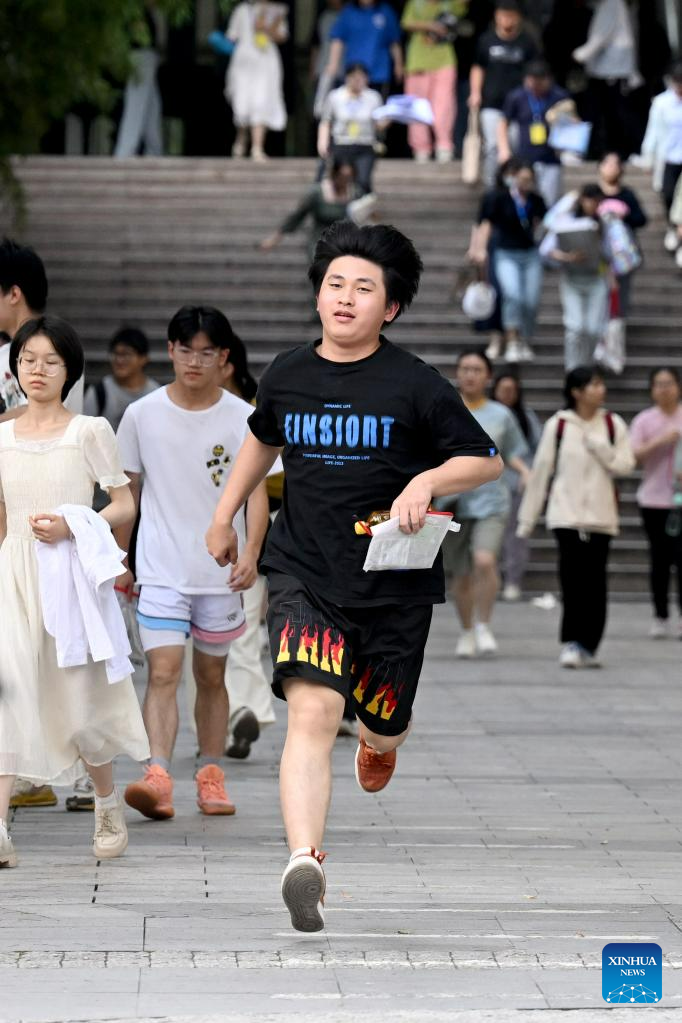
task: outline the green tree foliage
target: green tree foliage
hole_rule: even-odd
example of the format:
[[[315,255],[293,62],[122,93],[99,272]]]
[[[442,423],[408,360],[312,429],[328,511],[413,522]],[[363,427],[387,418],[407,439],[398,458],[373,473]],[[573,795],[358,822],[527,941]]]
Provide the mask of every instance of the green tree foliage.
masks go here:
[[[0,0],[0,157],[38,152],[42,137],[51,124],[62,117],[78,102],[90,101],[105,111],[116,97],[116,83],[123,83],[128,75],[131,43],[144,44],[147,31],[145,19],[145,0]],[[191,16],[192,0],[157,0],[157,8],[175,25]]]

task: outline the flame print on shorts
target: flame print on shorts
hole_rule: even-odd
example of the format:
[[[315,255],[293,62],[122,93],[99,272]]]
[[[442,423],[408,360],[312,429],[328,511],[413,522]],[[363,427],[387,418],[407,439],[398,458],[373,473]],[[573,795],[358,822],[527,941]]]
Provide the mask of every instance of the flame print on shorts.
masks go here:
[[[306,624],[299,631],[295,660],[301,663],[308,663],[326,672],[341,676],[345,646],[345,640],[342,634],[337,631],[333,637],[331,628],[325,628],[322,636],[321,649],[320,642],[319,629],[317,625],[313,627]],[[276,663],[291,662],[292,643],[298,631],[288,618],[281,631],[279,649]]]
[[[398,700],[393,684],[386,681],[377,686],[375,693],[364,708],[366,712],[375,716],[379,714],[382,720],[390,720],[396,708]],[[363,705],[368,687],[373,673],[373,668],[370,664],[364,671],[358,680],[356,687],[353,692],[353,696],[359,705]]]

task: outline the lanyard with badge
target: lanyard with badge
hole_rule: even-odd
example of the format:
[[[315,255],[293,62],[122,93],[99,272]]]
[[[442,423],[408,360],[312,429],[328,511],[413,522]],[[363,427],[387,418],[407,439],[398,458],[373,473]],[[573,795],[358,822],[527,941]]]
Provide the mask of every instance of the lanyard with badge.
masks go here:
[[[530,196],[524,201],[517,189],[510,189],[510,194],[514,203],[519,220],[524,231],[530,235],[531,231],[531,209]]]
[[[529,139],[532,146],[541,146],[547,143],[548,136],[547,127],[544,121],[544,117],[547,107],[546,103],[526,89],[526,94],[529,105],[531,111],[532,121],[529,127]]]
[[[267,32],[255,28],[257,23],[266,17],[266,9],[261,7],[253,10],[253,24],[254,28],[253,41],[256,48],[262,51],[266,50],[271,42]]]

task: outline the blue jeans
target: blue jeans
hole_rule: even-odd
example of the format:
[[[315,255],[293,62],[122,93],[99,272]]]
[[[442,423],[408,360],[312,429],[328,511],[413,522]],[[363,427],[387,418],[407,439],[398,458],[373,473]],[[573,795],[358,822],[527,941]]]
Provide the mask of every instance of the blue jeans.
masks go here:
[[[500,286],[502,301],[502,320],[505,331],[517,331],[525,341],[530,342],[533,337],[541,290],[543,270],[540,256],[537,248],[516,250],[498,249],[495,253],[495,272]]]

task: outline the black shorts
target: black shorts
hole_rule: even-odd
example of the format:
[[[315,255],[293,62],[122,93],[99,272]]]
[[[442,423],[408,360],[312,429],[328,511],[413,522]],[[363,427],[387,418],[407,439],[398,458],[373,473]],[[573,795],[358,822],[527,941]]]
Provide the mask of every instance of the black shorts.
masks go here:
[[[278,572],[270,572],[268,576],[269,602],[267,617],[273,668],[272,689],[276,696],[284,698],[282,683],[286,678],[299,678],[320,683],[351,699],[352,710],[371,732],[389,736],[399,735],[407,728],[422,666],[432,615],[432,605],[386,605],[367,607],[348,607],[329,603],[295,578]]]

